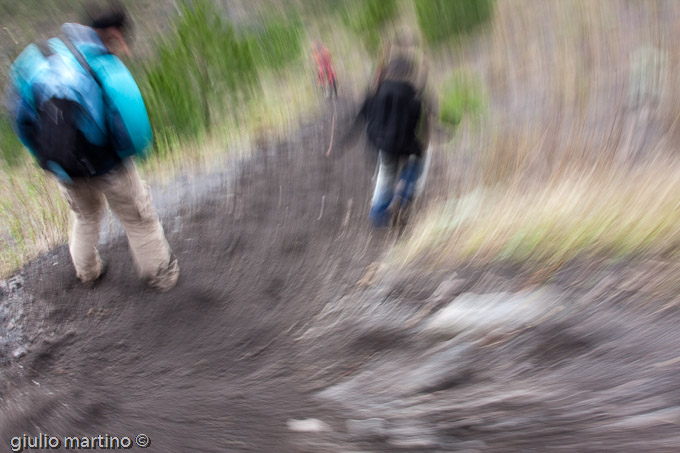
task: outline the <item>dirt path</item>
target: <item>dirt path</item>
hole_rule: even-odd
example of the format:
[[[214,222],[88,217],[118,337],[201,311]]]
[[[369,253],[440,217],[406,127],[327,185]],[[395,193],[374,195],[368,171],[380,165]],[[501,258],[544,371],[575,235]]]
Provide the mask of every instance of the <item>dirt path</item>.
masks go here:
[[[101,250],[110,263],[110,270],[95,290],[84,289],[76,282],[65,247],[27,267],[23,273],[23,317],[15,322],[24,329],[17,340],[28,350],[24,356],[20,344],[5,348],[2,367],[0,437],[6,445],[10,437],[23,434],[84,435],[105,434],[134,437],[138,432],[150,435],[154,451],[293,451],[286,420],[314,416],[323,411],[291,376],[294,337],[328,301],[339,297],[362,276],[364,270],[378,255],[386,238],[373,234],[365,220],[373,168],[357,151],[335,162],[326,158],[330,116],[305,128],[291,142],[263,148],[232,177],[226,177],[219,186],[188,206],[183,202],[176,216],[165,222],[168,238],[181,262],[182,276],[178,287],[165,295],[150,291],[136,280],[126,243],[121,237]]]
[[[135,436],[142,432],[151,438],[150,452],[235,451],[278,452],[588,451],[675,452],[680,447],[677,426],[680,421],[680,362],[676,347],[680,338],[676,262],[641,260],[621,263],[592,260],[567,264],[550,278],[505,265],[453,269],[411,268],[372,276],[370,270],[395,236],[371,230],[366,220],[374,164],[358,148],[338,161],[323,157],[328,145],[330,116],[326,115],[284,143],[266,145],[234,170],[189,184],[179,195],[177,213],[163,208],[169,239],[182,264],[180,285],[165,295],[147,289],[136,279],[125,240],[119,237],[103,248],[111,268],[99,286],[90,291],[77,284],[65,246],[35,261],[0,290],[0,442],[9,445],[13,436]],[[290,430],[288,421],[309,418],[325,423],[317,433]],[[336,134],[347,125],[349,108],[340,104]],[[445,176],[435,161],[429,189]]]

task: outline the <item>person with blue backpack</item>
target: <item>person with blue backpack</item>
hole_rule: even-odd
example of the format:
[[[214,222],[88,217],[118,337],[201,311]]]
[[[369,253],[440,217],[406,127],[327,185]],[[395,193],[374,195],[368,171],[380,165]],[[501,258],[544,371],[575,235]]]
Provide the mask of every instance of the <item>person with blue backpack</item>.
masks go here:
[[[105,269],[97,249],[101,223],[107,203],[124,227],[139,274],[150,286],[160,290],[171,289],[179,278],[179,266],[166,238],[157,214],[152,206],[148,186],[141,180],[131,158],[135,156],[146,157],[152,143],[152,133],[145,105],[141,93],[131,74],[119,57],[129,54],[126,35],[129,30],[129,19],[122,4],[115,0],[93,0],[85,4],[88,25],[65,23],[61,29],[61,36],[28,46],[15,60],[10,70],[10,83],[5,102],[19,137],[44,170],[54,175],[72,213],[72,228],[69,240],[69,248],[77,277],[90,287],[103,275]]]

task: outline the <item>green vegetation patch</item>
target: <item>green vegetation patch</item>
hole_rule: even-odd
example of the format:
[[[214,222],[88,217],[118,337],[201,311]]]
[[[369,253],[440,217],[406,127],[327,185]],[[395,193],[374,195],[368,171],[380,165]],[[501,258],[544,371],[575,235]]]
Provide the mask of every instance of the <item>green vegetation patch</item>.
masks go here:
[[[217,124],[224,124],[225,117],[237,120],[244,107],[260,93],[259,80],[262,71],[280,70],[299,60],[301,49],[302,23],[298,15],[286,17],[277,16],[268,20],[261,26],[251,28],[242,34],[237,34],[231,24],[222,19],[214,4],[204,0],[181,3],[180,13],[173,25],[172,31],[156,45],[156,59],[139,70],[139,82],[145,99],[156,138],[157,147],[161,155],[166,154],[173,144],[184,140],[197,138]]]
[[[293,63],[298,61],[301,54],[301,37],[303,33],[303,29],[302,22],[298,14],[287,17],[279,16],[266,20],[262,29],[251,32],[249,37],[254,58],[258,67],[265,69],[279,70]]]
[[[439,114],[441,122],[448,125],[454,126],[460,123],[464,115],[477,115],[483,113],[486,109],[487,102],[485,91],[482,84],[478,79],[467,73],[462,72],[458,72],[451,77],[445,84],[442,91],[440,110]]]
[[[9,115],[2,113],[0,116],[0,156],[2,159],[3,163],[9,167],[13,167],[24,159],[28,153],[24,148],[13,129]]]
[[[363,0],[347,2],[342,15],[343,21],[350,30],[360,36],[369,50],[376,50],[380,43],[380,34],[383,27],[398,14],[398,6],[396,0]]]
[[[438,44],[454,36],[469,32],[479,25],[488,21],[493,13],[493,0],[415,0],[415,7],[419,25],[425,38],[432,44]]]
[[[191,3],[185,2],[180,7],[180,13],[170,34],[156,45],[157,59],[144,68],[140,83],[157,140],[162,144],[175,139],[192,138],[213,125],[217,116],[229,111],[243,99],[251,94],[256,81],[257,73],[250,46],[237,37],[231,25],[223,21],[213,5],[205,0]]]

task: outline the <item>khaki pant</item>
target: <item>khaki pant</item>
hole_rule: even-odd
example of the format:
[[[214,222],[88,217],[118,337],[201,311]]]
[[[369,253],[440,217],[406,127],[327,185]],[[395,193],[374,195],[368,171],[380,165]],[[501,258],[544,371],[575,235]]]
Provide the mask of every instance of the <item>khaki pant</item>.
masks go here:
[[[141,180],[133,163],[129,161],[105,175],[89,178],[74,178],[73,184],[59,183],[62,192],[65,196],[72,213],[72,230],[70,236],[70,253],[79,279],[84,282],[92,281],[99,277],[101,270],[101,262],[97,247],[99,239],[101,221],[105,210],[105,198],[113,213],[119,218],[125,230],[140,277],[153,287],[163,290],[172,288],[176,283],[179,276],[179,267],[166,239],[158,217],[152,206],[148,186]]]

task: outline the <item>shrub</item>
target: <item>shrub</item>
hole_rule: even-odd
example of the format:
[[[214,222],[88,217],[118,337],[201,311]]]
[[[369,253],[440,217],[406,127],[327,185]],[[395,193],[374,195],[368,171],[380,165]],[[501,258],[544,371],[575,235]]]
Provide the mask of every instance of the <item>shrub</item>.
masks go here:
[[[418,21],[423,34],[430,43],[437,44],[452,36],[468,32],[489,19],[493,11],[493,0],[415,0],[415,5]]]
[[[468,74],[460,72],[451,77],[444,86],[439,115],[442,122],[449,125],[457,125],[462,119],[464,114],[478,114],[484,111],[486,102],[483,88],[480,82]]]
[[[297,60],[300,55],[301,47],[302,23],[300,17],[296,15],[292,18],[277,17],[267,20],[263,29],[257,32],[251,33],[250,39],[256,64],[260,67],[278,70],[290,63]]]
[[[214,125],[225,114],[238,119],[239,106],[243,106],[252,96],[258,93],[259,70],[278,70],[297,60],[301,52],[302,23],[299,16],[291,17],[278,16],[265,22],[263,27],[251,29],[239,37],[231,25],[223,20],[213,4],[205,0],[186,1],[180,5],[180,12],[169,35],[156,44],[157,59],[141,69],[140,86],[143,92],[161,154],[167,150],[162,144],[197,136]]]
[[[255,84],[257,74],[250,46],[244,41],[237,38],[231,25],[224,22],[212,4],[206,1],[198,1],[191,4],[184,2],[180,8],[180,13],[170,34],[156,45],[157,59],[143,69],[143,75],[140,82],[157,140],[163,142],[174,139],[194,136],[215,123],[214,114],[227,111],[251,94]]]
[[[347,3],[343,15],[343,21],[351,30],[363,38],[365,44],[371,50],[376,50],[380,42],[380,30],[386,24],[397,14],[397,4],[396,0],[362,0]]]

